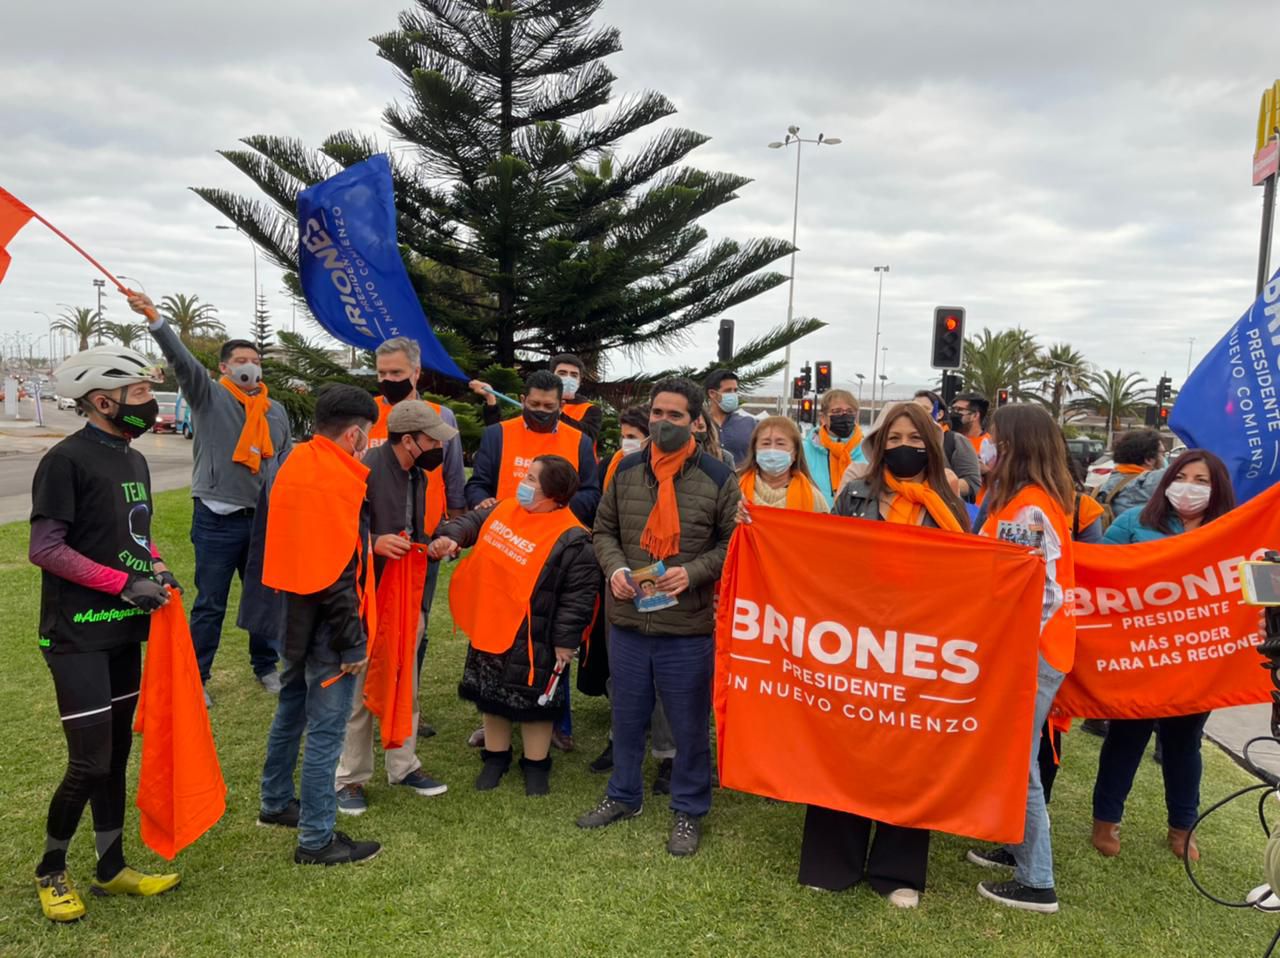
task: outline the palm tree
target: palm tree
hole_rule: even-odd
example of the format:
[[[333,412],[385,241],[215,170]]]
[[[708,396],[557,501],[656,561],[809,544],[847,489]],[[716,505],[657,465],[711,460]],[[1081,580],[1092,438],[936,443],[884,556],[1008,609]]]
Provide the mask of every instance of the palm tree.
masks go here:
[[[189,344],[194,337],[203,336],[225,336],[226,331],[224,326],[216,317],[217,308],[210,304],[200,303],[197,295],[165,295],[158,307],[158,311],[168,324],[173,327],[183,341]]]
[[[1106,418],[1108,427],[1107,445],[1110,449],[1113,432],[1119,427],[1121,417],[1137,415],[1141,406],[1149,402],[1151,398],[1151,390],[1145,387],[1147,380],[1135,371],[1127,373],[1119,369],[1114,371],[1089,372],[1083,396],[1071,402],[1069,408],[1092,413]]]
[[[113,323],[109,322],[104,324],[103,332],[118,342],[127,349],[135,349],[137,345],[146,335],[146,327],[140,323]]]
[[[91,337],[99,337],[107,331],[107,325],[101,315],[94,310],[86,307],[66,309],[51,325],[51,329],[67,332],[79,340],[79,350],[83,351],[89,349]]]
[[[1040,380],[1041,395],[1036,398],[1046,406],[1056,422],[1064,423],[1067,410],[1067,399],[1071,394],[1084,392],[1088,387],[1091,368],[1081,353],[1066,343],[1056,343],[1040,354],[1034,372],[1035,377]]]
[[[985,327],[981,333],[966,342],[961,373],[967,391],[978,392],[993,402],[1000,389],[1009,388],[1013,401],[1023,401],[1034,397],[1030,389],[1039,360],[1039,350],[1033,335],[1021,328],[994,333]]]

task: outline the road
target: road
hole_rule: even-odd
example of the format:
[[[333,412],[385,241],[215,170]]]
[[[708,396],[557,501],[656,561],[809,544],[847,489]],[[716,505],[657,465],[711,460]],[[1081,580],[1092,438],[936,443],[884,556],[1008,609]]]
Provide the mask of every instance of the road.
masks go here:
[[[20,407],[21,420],[0,417],[0,524],[29,518],[31,481],[38,463],[46,450],[65,436],[81,428],[85,421],[70,411],[56,410],[51,402],[42,403],[44,427],[34,426],[32,404],[25,400]],[[153,493],[189,486],[191,477],[192,443],[180,436],[147,434],[133,444],[147,459],[150,467]]]

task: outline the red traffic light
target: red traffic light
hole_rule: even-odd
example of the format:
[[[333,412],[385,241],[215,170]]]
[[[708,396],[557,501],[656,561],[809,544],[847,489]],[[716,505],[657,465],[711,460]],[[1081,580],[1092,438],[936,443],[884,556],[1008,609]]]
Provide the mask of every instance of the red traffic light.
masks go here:
[[[1169,415],[1169,409],[1166,407],[1161,407],[1159,410],[1159,418],[1162,424],[1168,421]]]
[[[952,332],[958,327],[958,321],[955,316],[948,315],[945,320],[945,324],[947,332]]]

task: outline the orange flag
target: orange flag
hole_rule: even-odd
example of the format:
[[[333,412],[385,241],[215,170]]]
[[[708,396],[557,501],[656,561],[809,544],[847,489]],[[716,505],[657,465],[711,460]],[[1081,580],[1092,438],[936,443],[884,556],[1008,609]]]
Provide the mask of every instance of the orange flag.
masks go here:
[[[169,861],[216,823],[225,811],[226,787],[220,769],[190,633],[179,595],[171,590],[171,601],[151,614],[150,633],[133,731],[142,734],[142,754],[136,803],[141,813],[141,838],[146,845]]]
[[[9,242],[35,214],[32,210],[6,190],[0,187],[0,279],[2,281],[12,259],[5,248]]]
[[[1157,541],[1127,545],[1075,545],[1077,641],[1075,664],[1055,699],[1054,713],[1063,717],[1150,718],[1185,715],[1226,707],[1270,701],[1271,682],[1258,651],[1258,609],[1242,605],[1237,566],[1246,559],[1258,559],[1280,540],[1280,485],[1276,485],[1220,518],[1196,530]]]
[[[1004,842],[1019,842],[1023,833],[1044,575],[1042,560],[1011,544],[958,533],[777,509],[758,509],[732,538],[719,596],[715,698],[721,782],[742,791],[864,815],[885,822]],[[813,569],[816,556],[825,574],[800,574]]]
[[[368,668],[364,689],[364,704],[378,718],[383,749],[399,748],[412,733],[416,668],[416,641],[428,564],[425,547],[416,544],[404,557],[387,561],[376,587],[377,613],[375,638],[370,642]]]

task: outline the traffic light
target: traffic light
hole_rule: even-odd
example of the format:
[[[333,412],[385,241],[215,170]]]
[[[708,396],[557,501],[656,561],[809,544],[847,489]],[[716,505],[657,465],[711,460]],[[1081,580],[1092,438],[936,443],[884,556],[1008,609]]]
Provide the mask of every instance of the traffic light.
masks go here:
[[[1152,405],[1145,408],[1144,424],[1148,427],[1155,428],[1160,424],[1158,407]]]
[[[801,368],[801,378],[803,382],[803,391],[806,393],[812,390],[812,370],[809,363],[805,363]]]
[[[801,403],[801,413],[800,418],[803,423],[815,424],[815,404],[813,398],[804,398]]]
[[[821,394],[829,391],[832,387],[832,364],[828,361],[820,361],[816,363],[816,391]]]
[[[940,369],[955,369],[962,365],[964,338],[965,309],[957,307],[935,307],[931,366]]]
[[[963,387],[963,382],[960,376],[954,372],[944,371],[942,378],[941,394],[945,406],[949,407]]]
[[[733,355],[734,319],[722,319],[719,324],[718,341],[718,363],[729,364]]]
[[[803,398],[805,393],[804,382],[803,376],[797,376],[793,378],[793,387],[792,398],[798,400]]]
[[[1162,409],[1172,399],[1172,383],[1170,377],[1166,376],[1162,376],[1158,382],[1156,393],[1156,406]]]
[[[1007,405],[1010,401],[1010,390],[1007,388],[1002,388],[998,390],[997,397],[997,408]]]
[[[1169,412],[1171,411],[1166,407],[1160,407],[1159,412],[1159,427],[1164,428],[1168,426]]]

